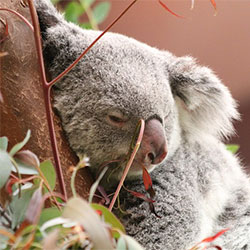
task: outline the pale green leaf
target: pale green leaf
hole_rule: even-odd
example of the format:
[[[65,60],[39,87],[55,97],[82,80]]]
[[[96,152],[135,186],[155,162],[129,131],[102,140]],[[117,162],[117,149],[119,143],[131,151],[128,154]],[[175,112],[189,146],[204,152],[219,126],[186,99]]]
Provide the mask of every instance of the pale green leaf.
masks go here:
[[[226,146],[227,150],[228,150],[234,154],[238,152],[239,148],[239,145],[235,144],[229,144],[227,145]]]
[[[0,150],[0,188],[2,188],[4,186],[8,179],[10,175],[12,167],[11,159],[9,155],[6,151]]]
[[[22,174],[33,175],[37,175],[38,173],[38,172],[35,168],[34,166],[31,166],[25,163],[24,163],[18,159],[15,158],[15,161],[17,165],[19,173]],[[15,172],[16,172],[16,169],[13,165],[12,167],[12,171]]]
[[[91,6],[95,0],[80,0],[80,2],[84,8],[87,8]]]
[[[37,188],[31,187],[33,188],[26,189],[21,191],[21,196],[19,199],[19,195],[12,196],[12,200],[10,204],[10,208],[13,214],[12,217],[12,229],[16,228],[17,224],[18,225],[24,220],[26,211],[28,207],[30,201],[33,194],[36,189]]]
[[[44,224],[45,222],[50,220],[61,216],[62,212],[56,207],[49,207],[51,208],[46,208],[42,210],[39,221],[39,224],[40,226]]]
[[[16,155],[14,154],[16,153],[24,147],[24,146],[28,141],[30,137],[31,133],[31,132],[32,131],[28,130],[26,135],[23,141],[17,144],[10,150],[9,154],[12,156]]]
[[[74,23],[78,23],[78,20],[79,16],[83,14],[84,13],[84,9],[81,4],[80,4],[76,2],[70,2],[67,6],[65,10],[65,18],[66,20]]]
[[[51,190],[54,190],[56,183],[56,173],[53,165],[51,161],[49,160],[47,160],[45,161],[40,164],[40,168],[45,177],[48,182],[50,186]]]
[[[102,212],[102,216],[104,217],[105,222],[111,225],[112,227],[113,228],[118,229],[122,232],[125,233],[125,229],[124,227],[115,215],[111,212],[105,207],[99,204],[93,203],[92,202],[91,207],[96,210],[100,210]],[[120,234],[117,231],[114,235],[115,238],[118,238]]]
[[[0,137],[0,150],[7,151],[8,143],[8,138],[6,137]]]
[[[110,10],[110,8],[111,6],[109,2],[102,2],[98,4],[93,10],[93,16],[97,24],[99,24],[103,22],[107,16]]]

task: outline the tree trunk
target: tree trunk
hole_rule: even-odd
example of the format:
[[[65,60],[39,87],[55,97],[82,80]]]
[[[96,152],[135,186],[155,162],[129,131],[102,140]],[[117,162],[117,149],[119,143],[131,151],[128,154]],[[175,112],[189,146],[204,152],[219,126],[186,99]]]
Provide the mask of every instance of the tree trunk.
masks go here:
[[[0,43],[0,92],[3,98],[3,103],[0,102],[0,136],[7,136],[9,140],[9,148],[18,142],[22,141],[26,134],[29,128],[31,131],[31,137],[26,147],[37,155],[41,161],[50,159],[54,162],[53,158],[45,109],[43,92],[38,64],[36,49],[32,31],[24,22],[12,13],[0,10],[0,41],[5,37],[5,27],[4,22],[8,22],[8,35],[4,41]],[[77,158],[68,145],[61,128],[59,118],[54,115],[54,121],[56,134],[60,156],[67,192],[69,197],[71,196],[70,181],[71,174],[68,171],[69,167],[77,164]],[[76,183],[76,189],[81,196],[87,198],[92,179],[88,171],[83,169],[77,174]],[[25,17],[31,22],[29,9],[23,0],[5,0],[0,2],[0,8],[8,8],[16,11]]]

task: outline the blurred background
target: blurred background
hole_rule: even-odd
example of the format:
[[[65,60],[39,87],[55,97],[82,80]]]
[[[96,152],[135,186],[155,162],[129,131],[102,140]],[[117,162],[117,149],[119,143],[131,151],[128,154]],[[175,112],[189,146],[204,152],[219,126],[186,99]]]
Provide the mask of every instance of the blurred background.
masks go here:
[[[158,0],[139,0],[112,29],[111,31],[121,33],[146,43],[157,48],[171,51],[178,56],[191,55],[199,60],[200,64],[211,67],[228,87],[231,91],[233,96],[238,102],[241,115],[243,121],[235,123],[237,134],[227,143],[235,143],[241,145],[238,154],[244,165],[247,165],[250,173],[250,86],[250,2],[247,0],[216,0],[217,14],[215,16],[215,11],[213,6],[209,0],[194,0],[194,9],[190,10],[192,2],[188,0],[162,0],[171,10],[186,18],[178,18],[168,12],[159,4]],[[124,10],[132,0],[109,0],[109,7],[103,5],[100,9],[98,13],[106,13],[101,20],[97,20],[98,24],[98,28],[102,30]],[[104,1],[83,0],[78,3],[86,2],[90,11],[96,12],[95,8]],[[74,9],[75,13],[80,6],[67,7],[70,1],[60,1],[59,7],[71,9],[67,11],[66,15],[70,18],[70,11]],[[90,13],[79,15],[78,21],[84,23],[82,27],[88,27],[85,22],[87,21]]]

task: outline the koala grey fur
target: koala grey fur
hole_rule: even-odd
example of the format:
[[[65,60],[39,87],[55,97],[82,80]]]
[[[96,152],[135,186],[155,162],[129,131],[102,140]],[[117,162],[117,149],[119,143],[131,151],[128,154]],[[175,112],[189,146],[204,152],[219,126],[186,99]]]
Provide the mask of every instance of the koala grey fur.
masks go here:
[[[136,239],[147,249],[185,250],[206,237],[210,236],[225,228],[231,228],[213,243],[219,245],[225,250],[250,250],[250,182],[236,156],[227,151],[222,139],[233,133],[232,121],[239,118],[235,102],[227,89],[209,68],[198,65],[192,57],[177,57],[166,51],[162,51],[122,35],[109,32],[103,36],[70,73],[57,83],[54,89],[54,106],[61,118],[63,127],[71,147],[78,156],[86,154],[90,157],[91,168],[95,173],[103,162],[121,158],[126,155],[137,124],[140,119],[148,120],[156,116],[163,126],[168,148],[168,156],[152,173],[153,186],[156,192],[156,209],[160,219],[149,213],[147,204],[133,197],[126,192],[122,194],[128,214],[122,219],[128,233]],[[34,0],[38,15],[42,33],[45,63],[52,77],[56,76],[74,61],[81,53],[100,33],[99,31],[84,30],[73,24],[65,21],[48,0]],[[131,170],[130,179],[127,183],[129,189],[144,192],[142,181],[132,179],[138,173]],[[124,126],[118,127],[107,119],[112,114],[122,118],[125,122]],[[122,167],[116,174],[117,178],[121,175]]]

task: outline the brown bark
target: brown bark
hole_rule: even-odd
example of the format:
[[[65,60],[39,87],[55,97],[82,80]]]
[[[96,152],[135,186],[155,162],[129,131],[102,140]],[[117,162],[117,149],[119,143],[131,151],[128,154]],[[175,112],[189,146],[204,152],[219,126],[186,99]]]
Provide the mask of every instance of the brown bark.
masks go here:
[[[9,148],[24,138],[28,129],[31,129],[31,137],[26,147],[37,155],[41,161],[48,159],[53,159],[45,109],[42,85],[40,81],[40,75],[35,44],[32,31],[17,17],[11,13],[4,11],[0,11],[0,16],[1,20],[7,20],[8,24],[9,34],[6,40],[0,44],[0,91],[3,97],[4,102],[0,104],[0,136],[7,136],[9,140]],[[54,115],[55,129],[65,182],[68,196],[71,196],[70,181],[71,174],[68,172],[68,168],[77,163],[77,158],[70,149],[64,137],[60,124],[59,118]],[[79,194],[86,198],[91,184],[91,178],[87,170],[80,170],[76,179],[76,187]],[[31,22],[29,8],[23,4],[23,0],[6,0],[0,3],[0,8],[8,8],[16,11],[24,16]],[[4,35],[5,25],[0,21],[0,41]],[[9,54],[1,57],[1,52],[6,52]]]

